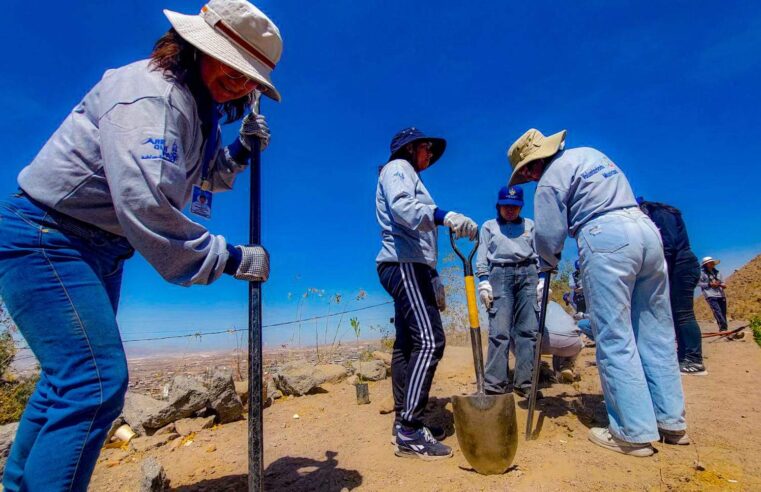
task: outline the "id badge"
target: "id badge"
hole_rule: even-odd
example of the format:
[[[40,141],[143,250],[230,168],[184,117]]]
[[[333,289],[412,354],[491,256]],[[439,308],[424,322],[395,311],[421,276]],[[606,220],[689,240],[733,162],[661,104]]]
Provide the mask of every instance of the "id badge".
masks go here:
[[[192,199],[190,208],[190,212],[195,215],[207,219],[211,219],[213,193],[209,190],[205,190],[201,187],[197,185],[193,185],[192,192]]]

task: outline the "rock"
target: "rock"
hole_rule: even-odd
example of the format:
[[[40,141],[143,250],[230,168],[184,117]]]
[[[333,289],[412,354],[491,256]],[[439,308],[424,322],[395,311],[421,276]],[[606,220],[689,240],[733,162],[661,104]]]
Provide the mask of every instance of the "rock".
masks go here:
[[[208,405],[211,410],[215,412],[218,417],[218,423],[224,424],[236,421],[242,419],[243,405],[241,400],[236,391],[235,385],[232,378],[232,374],[229,370],[217,369],[213,373],[209,387],[208,394]]]
[[[163,492],[167,490],[169,484],[164,469],[155,458],[151,457],[143,461],[141,468],[142,478],[141,476],[140,492]]]
[[[188,435],[194,432],[198,432],[203,429],[211,428],[214,424],[214,416],[203,418],[185,418],[174,422],[176,431],[179,435],[184,436]]]
[[[234,383],[235,391],[243,403],[247,402],[248,398],[248,379],[243,381],[235,381]]]
[[[267,381],[266,390],[266,395],[267,399],[275,399],[279,398],[275,395],[280,392],[279,391],[274,381],[275,380],[270,379]]]
[[[0,426],[0,477],[4,469],[11,446],[15,438],[16,432],[18,428],[18,422],[16,422]]]
[[[131,444],[134,449],[139,452],[144,452],[153,449],[158,448],[179,437],[178,433],[169,433],[167,434],[156,435],[145,437],[139,437],[131,440]]]
[[[350,385],[354,386],[359,382],[358,377],[357,375],[353,375],[349,377],[348,377],[345,382]]]
[[[156,436],[166,434],[170,434],[175,433],[175,427],[174,423],[170,423],[156,431],[153,435]]]
[[[200,380],[192,377],[182,375],[174,377],[169,395],[169,403],[165,404],[159,411],[153,414],[143,422],[143,426],[146,430],[146,433],[150,435],[156,430],[170,423],[193,415],[200,410],[203,410],[207,405],[209,398],[207,390],[203,385]]]
[[[320,384],[319,375],[316,374],[315,367],[311,363],[300,361],[296,361],[285,365],[275,374],[274,379],[277,388],[282,391],[284,395],[292,395],[301,396],[306,394]]]
[[[321,364],[314,367],[316,379],[320,381],[318,385],[326,382],[333,383],[337,383],[343,380],[349,375],[348,371],[344,366],[337,364]]]
[[[276,390],[274,394],[272,395],[272,399],[275,400],[282,398],[284,396],[282,392],[280,390]]]
[[[361,361],[357,361],[352,363],[357,375],[359,375],[362,381],[377,381],[385,379],[387,375],[387,369],[385,363],[379,360]]]
[[[166,403],[144,395],[127,391],[125,398],[125,402],[121,418],[125,422],[139,435],[146,435],[149,431],[144,427],[145,422],[150,420],[165,407]],[[157,428],[164,426],[160,425],[155,427]]]
[[[386,396],[381,403],[379,409],[379,414],[388,414],[394,412],[394,401],[392,396]]]
[[[383,361],[384,363],[387,367],[391,367],[392,357],[393,356],[389,353],[378,351],[373,351],[372,354],[373,359]]]

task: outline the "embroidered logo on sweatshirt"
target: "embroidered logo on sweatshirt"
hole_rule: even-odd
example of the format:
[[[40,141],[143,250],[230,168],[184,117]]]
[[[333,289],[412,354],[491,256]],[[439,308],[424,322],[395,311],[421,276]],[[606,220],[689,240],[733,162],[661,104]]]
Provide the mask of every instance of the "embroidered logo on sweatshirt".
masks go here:
[[[149,138],[140,143],[144,145],[150,145],[152,148],[152,152],[141,154],[141,160],[155,160],[160,159],[172,163],[176,163],[178,156],[178,146],[176,142],[172,143],[171,146],[166,142],[166,139],[160,138]]]

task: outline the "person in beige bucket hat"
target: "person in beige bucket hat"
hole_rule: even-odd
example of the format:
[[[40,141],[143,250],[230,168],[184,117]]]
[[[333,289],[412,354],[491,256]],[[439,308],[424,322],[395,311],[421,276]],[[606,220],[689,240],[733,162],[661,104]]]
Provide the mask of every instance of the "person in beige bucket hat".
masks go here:
[[[272,72],[281,57],[282,41],[278,28],[266,15],[246,0],[210,0],[197,16],[165,11],[172,26],[156,43],[149,58],[107,71],[69,114],[28,166],[18,176],[20,191],[0,202],[0,291],[9,312],[44,370],[24,413],[4,470],[4,490],[58,490],[85,491],[108,430],[122,409],[128,381],[126,358],[116,318],[124,261],[138,251],[166,280],[180,285],[209,284],[226,274],[245,281],[266,281],[269,275],[269,254],[259,245],[232,245],[183,212],[186,206],[202,219],[210,218],[213,192],[231,190],[238,175],[247,169],[256,146],[266,147],[271,135],[263,116],[246,112],[258,91],[279,102],[280,95],[272,81]],[[221,145],[220,120],[225,115],[227,124],[243,119],[239,133],[230,145]]]
[[[669,444],[688,444],[684,414],[684,401],[677,358],[664,252],[658,230],[654,224],[639,208],[628,181],[621,170],[604,154],[593,148],[565,148],[565,131],[546,137],[538,130],[530,129],[509,147],[508,156],[512,169],[510,184],[537,181],[534,203],[535,236],[534,243],[542,272],[556,267],[567,236],[575,238],[579,252],[580,269],[589,316],[597,345],[596,355],[610,426],[590,429],[588,439],[606,449],[633,456],[645,457],[653,454],[652,441],[661,440]]]

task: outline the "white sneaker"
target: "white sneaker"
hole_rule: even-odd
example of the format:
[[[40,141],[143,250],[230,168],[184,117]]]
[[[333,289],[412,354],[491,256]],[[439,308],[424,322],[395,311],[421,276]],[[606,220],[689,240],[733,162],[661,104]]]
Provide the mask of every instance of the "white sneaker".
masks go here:
[[[595,444],[604,448],[627,455],[638,457],[648,457],[654,454],[652,446],[648,443],[632,443],[621,440],[615,437],[609,432],[608,428],[591,428],[588,434],[588,439]]]

